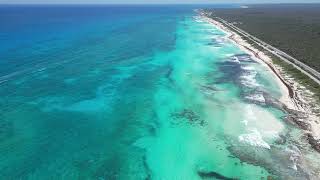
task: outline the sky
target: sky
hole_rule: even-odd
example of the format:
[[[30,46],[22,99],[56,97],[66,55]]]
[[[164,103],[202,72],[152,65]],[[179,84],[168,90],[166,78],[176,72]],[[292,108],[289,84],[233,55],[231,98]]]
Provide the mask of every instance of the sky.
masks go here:
[[[208,4],[213,3],[320,3],[320,0],[0,0],[0,4],[197,4],[204,3]]]

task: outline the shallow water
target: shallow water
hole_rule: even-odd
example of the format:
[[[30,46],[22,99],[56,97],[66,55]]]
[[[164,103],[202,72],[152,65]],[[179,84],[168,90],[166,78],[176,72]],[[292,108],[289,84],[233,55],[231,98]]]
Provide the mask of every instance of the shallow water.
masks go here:
[[[21,9],[12,7],[1,7],[0,12],[4,15],[0,22],[7,23],[6,29],[1,30],[0,81],[0,155],[0,179],[234,179],[257,179],[269,177],[299,179],[307,177],[305,171],[293,168],[296,162],[292,158],[297,151],[292,142],[279,143],[288,132],[299,133],[296,129],[287,126],[282,119],[285,114],[280,110],[266,104],[265,97],[279,98],[281,93],[273,75],[266,67],[254,61],[236,46],[226,39],[225,34],[196,15],[190,7],[60,7],[39,9],[39,7],[24,7],[25,17],[19,21],[12,16],[17,16]],[[43,15],[35,20],[37,13]],[[3,21],[11,17],[11,22]]]

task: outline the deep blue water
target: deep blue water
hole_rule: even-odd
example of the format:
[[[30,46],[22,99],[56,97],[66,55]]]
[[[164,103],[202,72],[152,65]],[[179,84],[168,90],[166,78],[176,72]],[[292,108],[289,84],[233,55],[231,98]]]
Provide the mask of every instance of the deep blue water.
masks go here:
[[[52,55],[57,56],[63,51],[67,54],[76,53],[80,48],[83,51],[84,46],[90,47],[96,43],[101,41],[105,44],[100,44],[103,48],[105,52],[99,57],[109,59],[107,51],[111,51],[110,44],[113,51],[131,51],[122,54],[129,57],[151,52],[155,49],[170,48],[174,41],[174,32],[175,21],[179,14],[190,13],[191,8],[171,7],[120,7],[81,7],[59,7],[34,6],[26,7],[0,7],[0,19],[1,27],[0,36],[1,68],[0,75],[5,75],[25,69],[27,67],[42,63],[58,63],[64,59],[56,57],[52,57]],[[157,36],[153,35],[157,32]]]
[[[147,125],[151,123],[148,118],[153,117],[151,107],[154,94],[155,84],[161,76],[167,74],[168,60],[154,60],[155,54],[168,52],[175,48],[176,36],[176,30],[178,22],[193,15],[193,6],[46,6],[39,5],[32,6],[0,6],[0,122],[0,179],[6,178],[13,179],[23,178],[36,179],[52,178],[61,179],[113,178],[126,175],[138,178],[146,176],[144,167],[132,168],[139,172],[128,173],[127,166],[132,166],[130,161],[143,162],[140,152],[131,145],[142,136],[138,131],[143,128],[148,131]]]
[[[277,108],[263,106],[263,93],[276,98],[280,97],[281,93],[271,74],[225,38],[225,33],[199,18],[193,9],[210,6],[172,6],[44,6],[40,5],[30,6],[0,6],[0,179],[169,179],[191,179],[222,178],[258,179],[270,176],[287,176],[292,173],[290,157],[292,151],[286,151],[287,145],[275,145],[278,135],[287,132],[280,118],[283,114]],[[235,62],[236,57],[244,57],[243,62]],[[298,178],[303,176],[299,172],[293,174]],[[214,7],[238,7],[236,6],[222,5]],[[283,157],[287,160],[281,160],[276,157]]]

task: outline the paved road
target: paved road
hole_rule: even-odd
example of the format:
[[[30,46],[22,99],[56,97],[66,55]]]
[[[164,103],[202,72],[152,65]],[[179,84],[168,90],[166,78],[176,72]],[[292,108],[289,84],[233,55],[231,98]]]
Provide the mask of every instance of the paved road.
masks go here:
[[[249,39],[261,47],[279,58],[284,61],[292,65],[308,76],[320,85],[320,73],[315,70],[312,68],[293,57],[282,51],[263,41],[256,37],[246,32],[223,19],[218,17],[215,18],[226,26],[243,36]]]

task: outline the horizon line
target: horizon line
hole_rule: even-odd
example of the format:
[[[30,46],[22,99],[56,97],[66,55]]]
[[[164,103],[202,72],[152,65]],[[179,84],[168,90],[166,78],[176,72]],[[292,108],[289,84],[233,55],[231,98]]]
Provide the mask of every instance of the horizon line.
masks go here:
[[[306,4],[320,4],[320,2],[293,2],[295,3],[287,2],[281,2],[277,3],[275,2],[269,3],[265,2],[259,3],[228,3],[217,2],[213,3],[0,3],[0,5],[255,5],[272,4],[277,5],[286,4],[290,4],[294,5],[295,4],[299,5]]]

